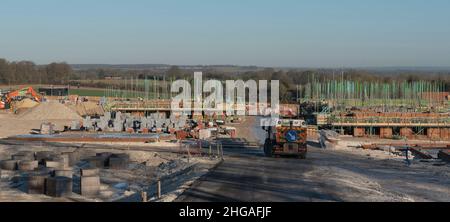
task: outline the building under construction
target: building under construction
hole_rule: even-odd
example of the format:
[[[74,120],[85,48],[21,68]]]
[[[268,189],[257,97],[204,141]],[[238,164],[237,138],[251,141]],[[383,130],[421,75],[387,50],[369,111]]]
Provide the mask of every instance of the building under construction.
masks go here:
[[[315,104],[316,118],[317,125],[321,128],[333,129],[347,135],[358,137],[372,136],[389,139],[397,138],[416,139],[446,140],[450,139],[450,116],[448,112],[449,104],[449,94],[443,83],[422,81],[416,82],[392,82],[388,83],[372,82],[361,82],[342,80],[334,80],[323,82],[314,80],[304,86],[298,86],[298,94],[301,101]]]

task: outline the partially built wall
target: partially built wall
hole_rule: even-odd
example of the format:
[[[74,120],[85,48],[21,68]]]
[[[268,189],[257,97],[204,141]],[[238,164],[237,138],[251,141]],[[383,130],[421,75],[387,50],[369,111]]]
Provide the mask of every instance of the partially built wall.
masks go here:
[[[328,126],[344,134],[352,135],[356,137],[377,137],[389,139],[396,138],[419,139],[444,140],[450,140],[450,115],[446,113],[414,113],[393,112],[383,113],[361,112],[349,112],[331,115],[323,126]]]

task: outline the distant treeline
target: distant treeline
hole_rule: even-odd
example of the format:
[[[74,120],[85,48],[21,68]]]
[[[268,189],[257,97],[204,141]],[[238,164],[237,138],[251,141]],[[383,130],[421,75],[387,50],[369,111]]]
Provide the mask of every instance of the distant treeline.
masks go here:
[[[52,63],[48,65],[37,65],[30,61],[10,62],[4,59],[0,59],[0,84],[6,84],[10,85],[19,84],[67,84],[73,75],[73,71],[70,65],[63,63]]]
[[[76,84],[79,86],[100,87],[99,88],[107,87],[109,83],[100,81],[76,81],[79,80],[103,80],[109,77],[114,77],[114,79],[153,79],[170,81],[181,79],[192,80],[194,71],[202,71],[204,79],[231,80],[229,79],[280,80],[282,93],[296,89],[296,85],[304,85],[313,81],[318,82],[330,80],[348,80],[366,82],[389,82],[396,81],[401,82],[406,81],[410,82],[423,80],[444,83],[447,90],[450,90],[450,71],[437,71],[430,69],[430,71],[419,70],[417,71],[385,71],[362,69],[344,69],[340,70],[332,69],[293,69],[246,67],[228,67],[206,66],[191,68],[173,66],[165,68],[157,67],[153,69],[148,66],[144,69],[126,69],[112,66],[107,68],[100,68],[78,69],[73,70],[71,66],[65,63],[52,63],[48,65],[36,65],[32,62],[27,61],[15,62],[9,62],[0,58],[0,84],[29,84],[33,83],[52,84]]]

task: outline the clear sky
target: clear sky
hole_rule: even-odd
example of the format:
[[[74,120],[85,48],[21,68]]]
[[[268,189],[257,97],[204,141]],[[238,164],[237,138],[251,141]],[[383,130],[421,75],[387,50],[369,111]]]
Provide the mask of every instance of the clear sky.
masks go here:
[[[27,0],[1,0],[0,5],[0,56],[9,60],[31,60],[39,64],[55,61],[65,61],[69,63],[93,63],[126,64],[159,63],[184,65],[213,64],[308,67],[413,66],[450,66],[450,0],[222,0]]]

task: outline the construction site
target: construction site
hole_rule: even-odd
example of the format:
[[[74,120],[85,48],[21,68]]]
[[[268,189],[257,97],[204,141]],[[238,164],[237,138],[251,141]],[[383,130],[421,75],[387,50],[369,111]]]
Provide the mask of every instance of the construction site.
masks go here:
[[[311,80],[307,85],[297,85],[296,102],[280,105],[279,114],[289,120],[286,127],[281,120],[276,131],[262,128],[259,122],[263,115],[209,115],[203,110],[194,110],[188,115],[182,115],[171,108],[170,82],[124,80],[125,89],[110,87],[103,89],[103,96],[82,96],[71,93],[70,86],[54,87],[46,86],[35,90],[31,87],[6,88],[1,91],[0,120],[0,158],[1,162],[0,201],[52,201],[83,202],[95,201],[116,202],[232,201],[450,201],[450,131],[449,94],[441,84],[426,82],[367,83],[354,81],[332,80],[327,82]],[[234,104],[247,111],[256,104]],[[259,185],[253,184],[260,178],[272,178]],[[285,154],[294,154],[300,158],[284,158]],[[407,185],[398,185],[401,180],[409,181]],[[279,167],[280,172],[275,172],[273,166]],[[290,135],[293,129],[298,135]]]

